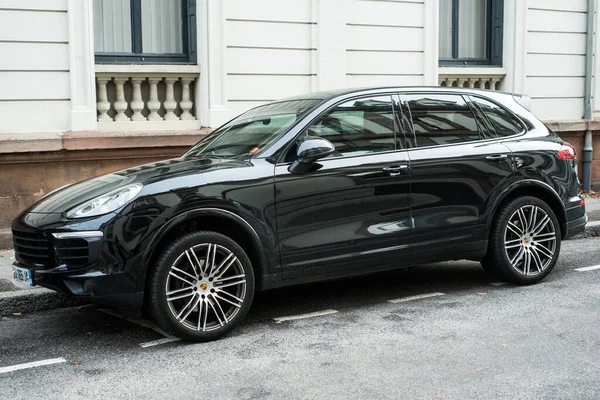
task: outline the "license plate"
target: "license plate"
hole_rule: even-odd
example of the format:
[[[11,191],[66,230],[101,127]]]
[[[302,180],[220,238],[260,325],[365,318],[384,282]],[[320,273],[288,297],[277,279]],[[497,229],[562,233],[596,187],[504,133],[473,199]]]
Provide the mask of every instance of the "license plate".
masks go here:
[[[13,279],[18,282],[27,284],[31,286],[35,286],[33,284],[33,279],[31,271],[28,269],[18,267],[13,265]]]

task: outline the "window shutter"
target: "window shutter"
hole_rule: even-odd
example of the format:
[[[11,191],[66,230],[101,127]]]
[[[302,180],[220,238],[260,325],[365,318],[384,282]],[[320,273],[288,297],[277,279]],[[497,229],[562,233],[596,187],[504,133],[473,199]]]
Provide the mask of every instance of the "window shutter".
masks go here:
[[[197,13],[196,0],[187,0],[187,41],[189,60],[190,63],[195,64],[197,63],[197,50],[196,39],[197,31],[196,26],[197,22],[196,17]]]
[[[490,46],[491,50],[490,57],[491,65],[502,66],[503,60],[503,22],[504,4],[504,0],[491,0],[491,31]]]

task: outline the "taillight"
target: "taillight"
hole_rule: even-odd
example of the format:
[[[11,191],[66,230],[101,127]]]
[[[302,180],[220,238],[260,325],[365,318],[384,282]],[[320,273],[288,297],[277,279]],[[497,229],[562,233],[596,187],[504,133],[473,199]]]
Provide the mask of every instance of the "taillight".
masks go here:
[[[576,153],[574,147],[570,144],[566,142],[564,142],[560,150],[557,154],[558,158],[566,160],[571,160],[576,158]]]

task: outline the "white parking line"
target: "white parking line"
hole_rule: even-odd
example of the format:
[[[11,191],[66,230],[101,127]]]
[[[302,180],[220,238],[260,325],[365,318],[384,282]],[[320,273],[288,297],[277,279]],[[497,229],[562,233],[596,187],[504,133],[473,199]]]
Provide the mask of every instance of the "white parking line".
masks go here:
[[[285,321],[289,321],[308,318],[322,316],[336,313],[339,311],[331,309],[326,309],[328,310],[325,310],[309,313],[291,316],[287,316],[274,318],[273,319],[276,323],[280,323]]]
[[[445,295],[445,293],[436,292],[434,293],[411,296],[396,299],[388,300],[388,302],[393,303],[399,303],[411,301],[416,300],[441,296]]]
[[[489,285],[496,286],[501,286],[509,284],[506,282],[492,282],[490,283],[489,284]]]
[[[53,358],[55,359],[50,359],[32,362],[21,364],[5,367],[0,367],[0,374],[2,374],[16,371],[26,369],[42,366],[55,364],[67,362],[64,358]]]
[[[112,316],[129,321],[130,322],[153,330],[162,335],[170,338],[174,337],[157,326],[151,322],[137,317],[131,316],[122,315],[115,311],[107,309],[99,309],[99,311]]]
[[[176,337],[170,336],[172,337],[167,337],[160,339],[148,342],[138,344],[143,348],[145,348],[163,344],[174,342],[181,340],[181,339]]]
[[[575,269],[575,271],[582,272],[584,272],[594,270],[600,269],[600,265],[595,265],[597,266],[593,266],[581,268]]]

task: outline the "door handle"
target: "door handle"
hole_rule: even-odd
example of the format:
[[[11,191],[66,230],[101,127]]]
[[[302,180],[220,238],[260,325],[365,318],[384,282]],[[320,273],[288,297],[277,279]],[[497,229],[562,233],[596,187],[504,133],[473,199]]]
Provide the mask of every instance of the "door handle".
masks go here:
[[[399,176],[408,171],[408,165],[397,165],[399,166],[384,167],[383,170],[386,173],[390,176],[395,177],[395,176]]]
[[[488,156],[487,155],[486,160],[493,162],[499,162],[504,161],[508,159],[508,157],[506,154],[502,154],[500,155],[496,155]]]

